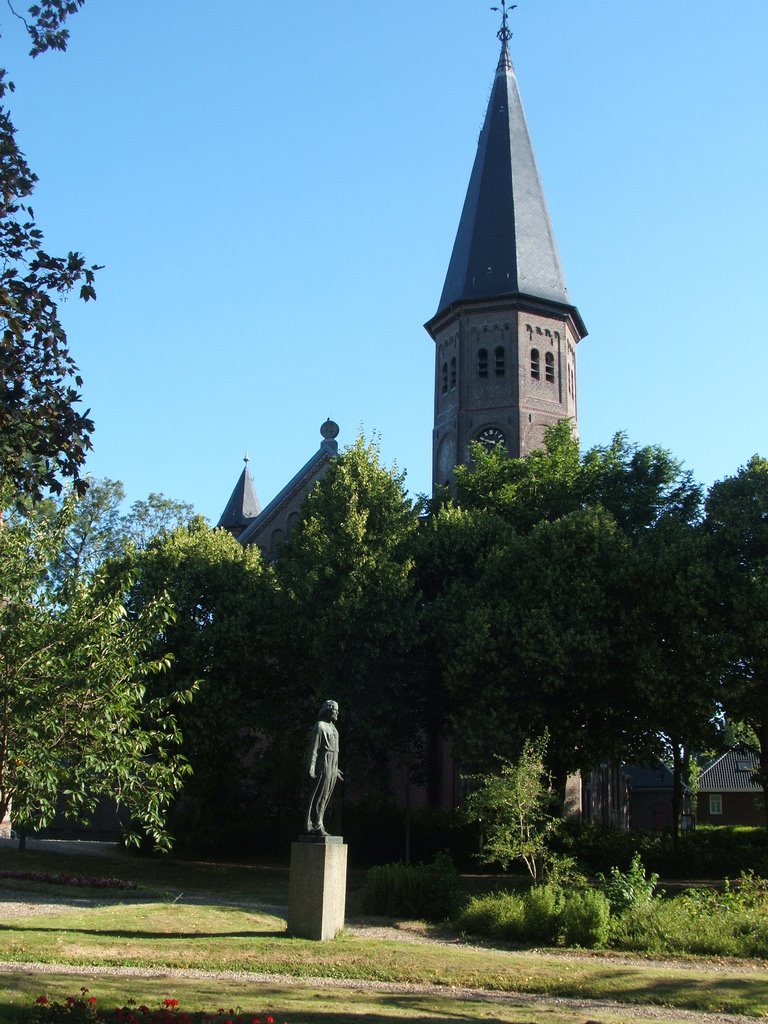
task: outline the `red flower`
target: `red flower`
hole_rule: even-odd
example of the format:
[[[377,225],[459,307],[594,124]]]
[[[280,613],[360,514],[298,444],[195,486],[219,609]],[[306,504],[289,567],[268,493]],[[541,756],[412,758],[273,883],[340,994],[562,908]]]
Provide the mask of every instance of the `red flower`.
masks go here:
[[[271,1016],[267,1016],[266,1019],[266,1024],[274,1024],[274,1018]]]
[[[178,1007],[179,1003],[177,999],[171,998],[167,998],[162,1000],[162,1006],[169,1008],[174,1008]]]
[[[47,1005],[49,1002],[48,997],[44,995],[40,995],[36,1000],[36,1005]]]
[[[95,1005],[97,1001],[96,997],[89,997],[87,1001],[89,1005]]]

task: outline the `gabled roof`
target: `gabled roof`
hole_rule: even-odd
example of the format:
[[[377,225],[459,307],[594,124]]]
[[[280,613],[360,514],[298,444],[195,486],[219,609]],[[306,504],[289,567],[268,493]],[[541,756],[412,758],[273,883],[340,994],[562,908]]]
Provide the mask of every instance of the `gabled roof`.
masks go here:
[[[520,294],[568,305],[566,285],[507,44],[503,38],[500,58],[439,307],[438,314],[455,303]]]
[[[247,545],[261,542],[264,534],[272,522],[290,505],[300,503],[315,483],[325,471],[332,458],[338,454],[338,443],[336,439],[339,429],[336,423],[328,419],[321,425],[321,435],[323,439],[317,451],[247,527],[238,538],[240,544]]]
[[[700,792],[754,792],[761,791],[762,787],[755,779],[753,772],[759,768],[758,754],[750,747],[744,744],[739,744],[719,757],[700,774],[698,786]]]
[[[673,786],[673,773],[668,767],[662,764],[641,764],[637,765],[624,765],[622,769],[625,776],[629,780],[632,792],[647,791],[671,791]]]
[[[245,466],[228,502],[216,526],[237,532],[249,525],[261,512],[261,507],[248,467],[248,456],[244,458]]]

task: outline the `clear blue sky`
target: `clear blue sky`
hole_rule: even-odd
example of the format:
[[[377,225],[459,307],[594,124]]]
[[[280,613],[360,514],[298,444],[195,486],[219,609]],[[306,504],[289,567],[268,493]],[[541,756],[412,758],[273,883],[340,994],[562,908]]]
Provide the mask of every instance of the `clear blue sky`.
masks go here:
[[[400,0],[293,5],[254,0],[90,0],[72,21],[70,49],[33,60],[9,11],[0,12],[4,58],[18,89],[11,103],[22,147],[41,180],[33,204],[51,252],[76,249],[102,265],[96,305],[69,301],[62,312],[97,426],[89,472],[123,480],[132,501],[156,490],[189,502],[215,523],[239,474],[246,448],[261,503],[269,501],[319,445],[319,424],[329,415],[341,425],[340,443],[377,432],[386,463],[397,462],[414,494],[430,489],[434,346],[421,325],[436,311],[499,50],[490,0]],[[512,54],[571,295],[591,332],[578,348],[580,432],[585,446],[606,442],[621,429],[634,441],[668,446],[704,484],[734,472],[757,450],[768,457],[766,287],[768,276],[768,3],[764,0],[655,0],[521,0],[512,17]]]

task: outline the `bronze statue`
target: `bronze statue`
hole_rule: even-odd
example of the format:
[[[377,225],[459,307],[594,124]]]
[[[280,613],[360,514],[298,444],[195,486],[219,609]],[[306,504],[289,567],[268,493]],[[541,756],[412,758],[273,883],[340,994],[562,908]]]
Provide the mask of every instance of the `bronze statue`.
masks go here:
[[[338,718],[339,709],[337,701],[326,700],[320,708],[319,719],[312,728],[308,747],[307,768],[310,779],[317,780],[309,804],[306,827],[307,834],[323,837],[328,835],[324,826],[324,815],[337,781],[344,778],[338,767],[339,737],[335,723]]]

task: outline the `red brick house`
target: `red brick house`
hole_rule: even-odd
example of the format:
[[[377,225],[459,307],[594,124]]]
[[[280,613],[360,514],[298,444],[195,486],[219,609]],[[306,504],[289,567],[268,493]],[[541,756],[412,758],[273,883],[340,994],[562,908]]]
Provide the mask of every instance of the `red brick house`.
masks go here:
[[[700,824],[764,826],[766,822],[762,786],[756,781],[755,774],[759,766],[758,755],[755,750],[743,744],[739,744],[719,757],[702,772],[699,779],[697,803],[697,819]]]

